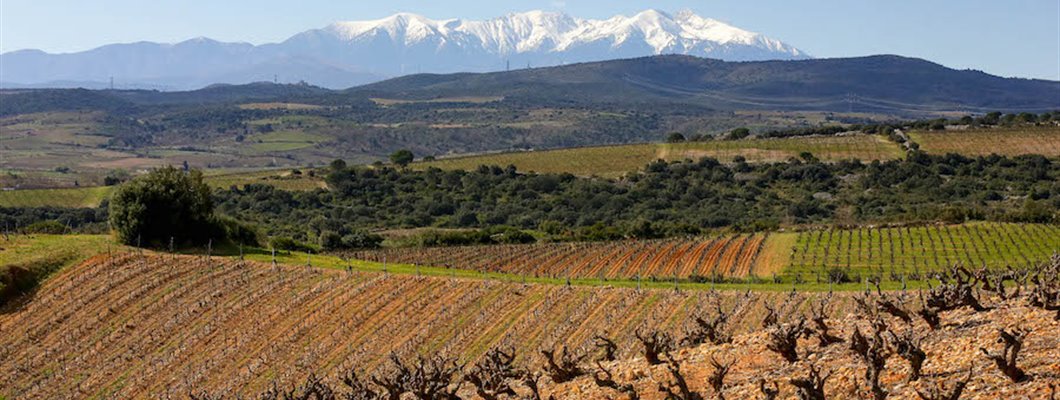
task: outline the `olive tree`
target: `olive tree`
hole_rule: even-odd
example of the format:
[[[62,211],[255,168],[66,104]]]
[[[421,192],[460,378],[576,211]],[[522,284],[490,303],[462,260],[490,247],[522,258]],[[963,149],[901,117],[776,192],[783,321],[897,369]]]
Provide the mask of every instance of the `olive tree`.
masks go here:
[[[110,222],[120,241],[126,244],[162,245],[172,238],[179,243],[203,243],[210,239],[219,239],[225,234],[217,224],[213,214],[214,205],[211,198],[211,190],[204,182],[200,171],[184,171],[170,166],[155,170],[148,174],[125,183],[116,189],[110,202]]]

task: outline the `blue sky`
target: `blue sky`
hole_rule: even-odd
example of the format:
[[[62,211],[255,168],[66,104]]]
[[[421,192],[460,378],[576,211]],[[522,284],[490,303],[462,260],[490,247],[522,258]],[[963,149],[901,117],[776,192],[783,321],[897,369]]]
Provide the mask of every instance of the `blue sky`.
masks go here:
[[[888,53],[924,58],[955,68],[973,68],[999,75],[1060,80],[1060,0],[955,1],[925,0],[741,0],[737,1],[705,0],[618,1],[608,0],[517,0],[511,1],[445,0],[423,1],[399,0],[371,1],[277,0],[0,0],[0,52],[34,47],[51,52],[81,51],[109,43],[145,40],[170,43],[202,35],[224,41],[244,41],[258,44],[283,40],[293,34],[340,20],[374,19],[401,11],[418,13],[433,18],[484,19],[508,13],[536,9],[556,10],[587,18],[604,18],[619,14],[630,15],[649,7],[673,13],[685,9],[782,40],[821,58]]]

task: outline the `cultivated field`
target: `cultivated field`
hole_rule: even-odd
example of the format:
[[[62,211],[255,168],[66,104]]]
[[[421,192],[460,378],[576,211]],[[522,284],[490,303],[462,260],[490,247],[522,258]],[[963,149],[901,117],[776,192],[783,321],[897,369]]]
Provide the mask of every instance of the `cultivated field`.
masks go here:
[[[632,240],[604,242],[414,248],[403,248],[356,252],[349,255],[358,260],[420,265],[551,279],[647,280],[664,282],[671,279],[700,282],[749,278],[753,282],[774,282],[790,285],[794,282],[814,286],[829,282],[829,272],[840,271],[855,283],[872,276],[893,284],[904,280],[911,286],[929,278],[929,273],[947,269],[956,264],[975,269],[1029,268],[1041,264],[1060,251],[1060,228],[1052,225],[975,222],[957,225],[936,225],[892,228],[870,227],[805,231],[800,233],[766,233],[655,240]]]
[[[903,155],[897,145],[879,136],[865,135],[846,136],[804,137],[777,139],[758,139],[727,141],[722,140],[671,144],[645,144],[592,147],[524,152],[503,153],[451,158],[414,164],[414,168],[436,167],[443,169],[456,169],[471,170],[481,165],[515,166],[522,171],[532,171],[540,173],[570,173],[583,176],[617,177],[641,169],[654,160],[678,160],[711,157],[728,164],[737,156],[743,157],[749,162],[782,162],[807,152],[824,161],[837,161],[845,159],[859,159],[864,161],[897,159]]]
[[[810,231],[800,234],[792,250],[791,265],[786,271],[788,275],[801,274],[803,279],[816,282],[827,281],[828,271],[836,267],[852,276],[880,276],[887,280],[899,280],[908,274],[911,279],[922,278],[929,272],[943,270],[957,263],[971,268],[1003,269],[1007,267],[1025,268],[1045,262],[1060,250],[1060,227],[1040,224],[969,223],[960,225],[935,225],[918,227],[839,229]]]
[[[52,207],[75,208],[91,208],[98,207],[104,198],[110,195],[114,187],[98,187],[72,188],[66,189],[36,189],[8,190],[0,191],[0,207]]]
[[[409,264],[416,263],[454,268],[553,278],[652,279],[703,277],[711,276],[740,277],[776,271],[771,267],[758,266],[757,260],[771,234],[748,234],[741,235],[655,240],[633,240],[605,242],[446,247],[394,249],[353,253],[354,258],[378,262],[388,261]]]
[[[688,314],[708,304],[709,293],[692,291],[613,289],[503,283],[492,281],[329,271],[214,258],[125,254],[112,259],[102,254],[49,280],[25,307],[2,310],[0,320],[0,392],[18,399],[82,397],[131,398],[167,396],[184,397],[194,390],[260,392],[276,382],[282,385],[294,384],[311,372],[324,377],[352,367],[371,374],[385,365],[385,356],[392,352],[402,357],[443,352],[465,361],[476,360],[492,347],[513,346],[528,355],[543,347],[567,345],[577,349],[589,344],[596,333],[614,338],[625,358],[636,352],[634,331],[648,327],[679,333],[689,323]]]
[[[941,154],[946,153],[955,153],[970,156],[995,154],[1010,156],[1026,154],[1040,154],[1049,157],[1060,157],[1060,127],[1054,126],[1046,127],[1028,127],[942,131],[936,131],[926,132],[916,131],[909,133],[910,138],[926,152]]]
[[[239,108],[250,110],[313,110],[323,108],[322,106],[316,105],[298,103],[276,102],[269,102],[267,103],[247,103],[239,105]]]
[[[749,162],[783,162],[804,152],[809,152],[822,161],[834,161],[856,159],[864,161],[897,159],[903,155],[897,145],[880,136],[870,135],[851,135],[847,136],[820,136],[771,139],[759,139],[728,141],[719,140],[702,142],[695,142],[661,145],[658,157],[666,160],[693,159],[712,157],[724,162],[731,162],[734,157],[741,156]]]
[[[440,159],[436,161],[415,163],[412,167],[423,169],[433,167],[449,170],[473,170],[481,165],[495,165],[500,166],[515,165],[519,171],[542,173],[573,173],[578,175],[616,178],[643,168],[654,159],[658,150],[654,144],[638,144],[633,145],[609,146],[508,153],[503,153]]]
[[[559,382],[555,375],[537,374],[537,387],[544,398],[626,398],[592,378],[605,376],[646,399],[666,399],[665,390],[678,390],[677,376],[684,380],[690,392],[724,394],[733,398],[759,398],[760,382],[775,384],[782,399],[795,397],[793,381],[818,368],[828,377],[820,388],[832,398],[865,398],[869,391],[856,338],[868,335],[865,352],[882,355],[880,383],[893,399],[916,399],[916,392],[968,379],[968,398],[1047,398],[1050,384],[1060,379],[1060,346],[1055,315],[1021,296],[1004,300],[985,292],[975,295],[978,312],[965,305],[939,311],[940,323],[933,327],[919,317],[905,321],[882,311],[873,301],[902,299],[905,309],[920,308],[908,294],[871,295],[858,307],[850,294],[810,295],[720,293],[703,291],[643,290],[532,285],[468,279],[331,271],[204,257],[126,253],[115,257],[97,256],[52,278],[27,302],[0,310],[0,394],[15,398],[184,398],[193,393],[255,395],[272,387],[293,388],[314,375],[337,387],[347,371],[356,371],[355,379],[384,378],[398,374],[387,360],[389,353],[404,361],[440,353],[458,362],[452,377],[431,378],[446,388],[450,379],[464,379],[492,349],[513,349],[515,366],[533,371],[553,371],[540,351],[565,346],[579,368],[570,382]],[[999,329],[1021,333],[1018,367],[1032,379],[1012,383],[982,352],[1000,353],[1001,344],[995,343]],[[686,341],[702,328],[696,317],[710,319],[727,314],[717,333],[734,337]],[[910,353],[882,350],[887,346],[910,345],[923,353],[921,377],[911,383]],[[777,334],[795,331],[794,360],[786,360],[777,349]],[[652,365],[644,356],[649,342],[665,345],[662,362]],[[613,339],[614,359],[593,363],[604,355],[596,335]],[[710,384],[719,364],[731,369],[718,386]],[[477,398],[469,383],[454,389],[462,398]],[[522,395],[529,391],[520,378],[509,383]],[[822,331],[844,342],[826,344]],[[815,329],[802,330],[810,314]]]
[[[270,185],[282,190],[295,191],[306,191],[327,187],[322,177],[316,176],[309,176],[308,170],[299,170],[300,174],[295,174],[289,168],[281,170],[268,170],[211,174],[204,177],[204,181],[212,187],[217,188],[242,187],[248,184],[263,184]]]
[[[59,189],[25,189],[0,191],[0,207],[51,207],[74,208],[91,208],[98,207],[104,199],[111,195],[114,187],[97,186]],[[282,190],[295,191],[306,191],[327,187],[322,177],[311,176],[305,171],[300,174],[295,174],[285,168],[284,170],[274,170],[239,172],[217,172],[207,171],[208,175],[203,178],[210,187],[219,188],[242,187],[248,184],[267,184]]]

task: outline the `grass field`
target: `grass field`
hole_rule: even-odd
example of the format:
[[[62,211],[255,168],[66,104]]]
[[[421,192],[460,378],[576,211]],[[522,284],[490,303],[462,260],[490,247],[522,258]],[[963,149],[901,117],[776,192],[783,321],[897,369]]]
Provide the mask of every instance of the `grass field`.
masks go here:
[[[113,244],[110,236],[100,235],[8,235],[0,236],[0,307],[9,300],[15,298],[18,294],[30,291],[54,272],[87,259],[93,255],[105,252],[112,246],[116,249],[121,247]]]
[[[996,154],[1010,156],[1025,154],[1040,154],[1050,157],[1060,157],[1060,127],[1051,126],[1049,127],[1029,127],[944,131],[939,132],[933,131],[929,132],[917,131],[909,133],[910,138],[926,152],[939,154],[950,153],[956,153],[970,156]]]
[[[97,207],[112,191],[114,187],[84,187],[86,188],[9,190],[0,191],[0,207],[47,207],[80,208],[90,208]]]
[[[988,268],[1025,267],[1048,261],[1054,253],[1060,252],[1060,227],[1051,225],[994,223],[970,223],[959,225],[936,225],[919,227],[842,229],[812,231],[801,233],[793,248],[787,275],[801,274],[803,278],[813,281],[835,267],[853,275],[867,276],[876,274],[893,281],[894,275],[914,274],[921,275],[931,271],[938,271],[957,264],[976,269],[984,266]]]
[[[730,162],[737,156],[742,156],[749,162],[782,162],[808,151],[823,161],[834,161],[855,158],[865,161],[894,159],[902,157],[902,153],[897,145],[879,136],[855,135],[848,136],[810,137],[696,142],[673,144],[645,144],[591,147],[525,152],[503,153],[451,158],[413,164],[414,168],[424,169],[430,167],[470,170],[480,165],[515,165],[520,171],[532,171],[540,173],[570,173],[583,176],[617,177],[641,169],[650,162],[659,159],[671,161],[712,157],[724,162]]]
[[[11,235],[5,238],[0,235],[0,266],[8,265],[41,259],[56,258],[85,259],[100,252],[106,252],[108,244],[116,246],[110,237],[105,235]]]

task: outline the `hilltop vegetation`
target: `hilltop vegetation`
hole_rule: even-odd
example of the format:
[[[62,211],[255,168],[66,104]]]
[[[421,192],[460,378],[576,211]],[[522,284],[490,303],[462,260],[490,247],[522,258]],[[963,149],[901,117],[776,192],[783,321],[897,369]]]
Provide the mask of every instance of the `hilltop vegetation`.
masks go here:
[[[841,111],[849,108],[848,93],[858,94],[858,110],[894,112],[908,106],[925,111],[950,109],[954,103],[990,112],[992,108],[1056,109],[1059,105],[1051,97],[1060,87],[1060,82],[998,78],[978,71],[957,71],[923,60],[889,55],[854,58],[783,61],[732,62],[675,55],[660,56],[483,74],[419,75],[397,78],[356,88],[350,91],[380,94],[399,93],[405,98],[423,99],[463,96],[503,96],[508,99],[530,103],[559,99],[578,104],[694,104],[720,110],[747,109]],[[997,89],[1020,93],[1010,98],[997,97],[991,91]],[[932,91],[923,90],[924,85],[931,85]]]
[[[797,224],[858,224],[892,222],[987,220],[1029,222],[1055,222],[1060,193],[1058,164],[1040,156],[1000,157],[931,156],[914,151],[907,159],[867,163],[848,161],[824,164],[809,154],[786,163],[726,165],[708,157],[697,161],[653,162],[641,173],[617,180],[581,178],[566,174],[523,174],[513,167],[481,167],[473,171],[403,170],[384,168],[345,167],[330,172],[327,179],[330,190],[295,193],[282,191],[263,185],[248,185],[241,189],[217,192],[220,212],[265,227],[268,233],[314,243],[326,231],[343,235],[361,229],[428,227],[469,228],[511,227],[543,232],[557,239],[604,240],[630,237],[645,238],[687,235],[726,227],[747,232]]]

